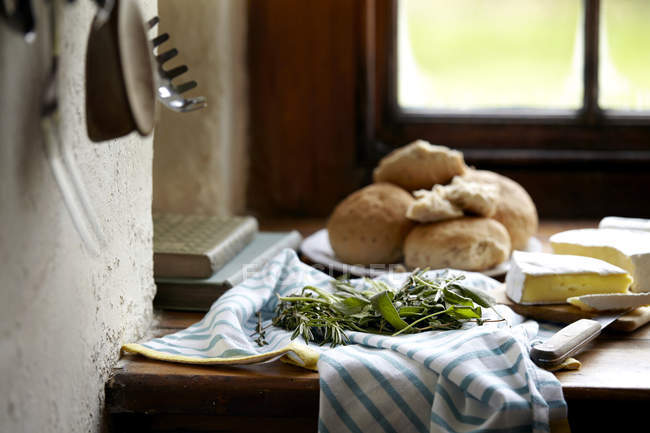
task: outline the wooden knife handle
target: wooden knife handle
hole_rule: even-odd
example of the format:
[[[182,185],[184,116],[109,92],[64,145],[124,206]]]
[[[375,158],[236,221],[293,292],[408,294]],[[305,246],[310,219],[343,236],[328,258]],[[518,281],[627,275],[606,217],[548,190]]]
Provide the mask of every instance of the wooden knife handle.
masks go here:
[[[558,365],[566,359],[582,350],[586,345],[600,334],[601,330],[601,326],[599,322],[588,319],[581,319],[561,329],[545,342],[532,347],[530,353],[531,359],[538,365],[542,367],[552,367]]]

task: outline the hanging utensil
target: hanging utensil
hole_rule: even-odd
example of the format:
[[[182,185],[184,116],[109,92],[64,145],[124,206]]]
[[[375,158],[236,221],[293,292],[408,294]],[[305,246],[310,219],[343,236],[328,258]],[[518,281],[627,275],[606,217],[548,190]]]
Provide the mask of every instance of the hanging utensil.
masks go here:
[[[46,157],[75,227],[89,252],[98,256],[106,242],[78,169],[70,145],[61,139],[57,91],[59,44],[59,37],[55,14],[55,4],[48,4],[49,10],[52,58],[42,103],[41,122],[44,137],[43,141]]]
[[[196,87],[198,82],[192,80],[179,85],[173,84],[172,80],[188,71],[188,67],[183,65],[167,70],[164,68],[164,64],[177,55],[178,51],[175,47],[163,52],[159,51],[155,58],[157,65],[157,98],[168,108],[177,112],[191,112],[203,108],[207,106],[207,102],[205,97],[185,98],[182,94]],[[152,40],[154,50],[169,39],[169,33],[163,33]],[[149,20],[148,24],[150,29],[156,26],[160,22],[157,16]]]
[[[144,21],[136,2],[129,0],[106,0],[94,18],[88,40],[86,56],[86,120],[88,136],[93,141],[97,142],[121,137],[135,130],[143,136],[150,134],[154,126],[156,97],[153,59]]]
[[[32,42],[35,38],[36,34],[35,21],[31,0],[0,0],[0,15],[10,27],[22,34],[26,42]]]

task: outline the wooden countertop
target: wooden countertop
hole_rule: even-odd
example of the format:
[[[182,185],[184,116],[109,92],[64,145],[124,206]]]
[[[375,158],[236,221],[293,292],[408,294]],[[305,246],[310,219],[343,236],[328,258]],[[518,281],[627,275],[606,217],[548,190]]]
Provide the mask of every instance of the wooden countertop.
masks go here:
[[[149,360],[141,356],[127,355],[122,358],[106,385],[106,405],[113,431],[171,431],[175,429],[186,431],[252,431],[281,432],[316,431],[319,391],[318,374],[279,362],[253,366],[227,367],[181,365]],[[569,417],[573,431],[587,431],[596,427],[600,430],[608,425],[620,429],[622,420],[635,421],[650,402],[650,327],[646,326],[632,333],[605,332],[577,357],[584,363],[580,370],[558,373],[569,408]],[[156,337],[185,328],[201,318],[202,313],[168,312],[157,312],[157,320],[152,332]],[[296,220],[261,224],[264,230],[296,227],[306,236],[323,226],[323,220]],[[596,226],[593,222],[580,221],[564,222],[541,223],[539,237],[544,243],[552,233],[573,228]]]

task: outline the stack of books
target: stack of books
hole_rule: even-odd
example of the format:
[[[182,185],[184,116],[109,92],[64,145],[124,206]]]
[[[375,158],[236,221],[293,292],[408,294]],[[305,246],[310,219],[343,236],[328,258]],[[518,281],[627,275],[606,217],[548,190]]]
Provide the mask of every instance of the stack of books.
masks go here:
[[[207,311],[213,303],[226,291],[261,269],[267,262],[285,248],[297,249],[302,239],[301,235],[296,231],[286,232],[259,232],[257,220],[252,217],[225,217],[169,214],[154,214],[154,276],[157,287],[157,292],[154,302],[154,308],[199,311]]]

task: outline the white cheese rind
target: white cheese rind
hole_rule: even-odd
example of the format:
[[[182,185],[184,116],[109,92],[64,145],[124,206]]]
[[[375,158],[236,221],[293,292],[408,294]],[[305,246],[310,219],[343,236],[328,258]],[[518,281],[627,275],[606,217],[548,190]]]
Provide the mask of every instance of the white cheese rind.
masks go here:
[[[604,261],[590,257],[514,251],[512,257],[505,282],[507,296],[515,302],[522,303],[523,291],[527,276],[572,275],[586,274],[609,275],[615,275],[628,274],[625,270]],[[535,301],[527,304],[557,303],[557,301]]]
[[[551,244],[570,244],[587,247],[609,247],[617,250],[625,256],[629,257],[634,266],[632,274],[634,281],[630,289],[635,292],[650,292],[650,233],[639,231],[616,229],[578,229],[557,233],[550,237]]]
[[[518,265],[525,274],[537,276],[568,274],[589,274],[608,275],[623,274],[627,273],[624,269],[601,260],[585,256],[565,255],[553,254],[538,252],[531,252],[515,251],[512,257],[512,261]]]
[[[650,293],[613,293],[611,294],[594,294],[568,298],[567,302],[580,308],[589,311],[625,310],[650,304]]]
[[[505,279],[506,293],[508,297],[516,303],[520,303],[523,295],[523,289],[526,277],[519,263],[515,259],[515,255],[520,252],[515,251],[510,261],[510,265]]]
[[[650,219],[633,218],[619,217],[610,216],[602,219],[599,224],[599,228],[621,229],[645,231],[650,232]]]
[[[628,230],[614,229],[579,229],[561,232],[555,234],[550,237],[550,243],[566,243],[592,247],[611,247],[616,249],[628,256],[641,255],[646,254],[650,255],[650,233],[641,233]]]

